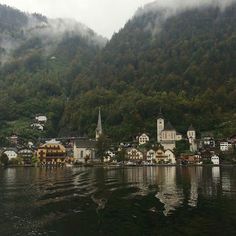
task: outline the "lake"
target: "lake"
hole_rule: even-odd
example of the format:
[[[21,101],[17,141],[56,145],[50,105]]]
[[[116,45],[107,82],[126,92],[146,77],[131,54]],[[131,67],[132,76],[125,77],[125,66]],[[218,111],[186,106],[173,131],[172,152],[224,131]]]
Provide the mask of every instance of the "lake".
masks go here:
[[[118,167],[90,168],[81,167],[75,168],[65,168],[56,169],[24,168],[16,168],[0,169],[0,236],[22,235],[26,236],[47,235],[65,236],[90,235],[143,235],[236,235],[236,167],[132,167],[122,168]]]

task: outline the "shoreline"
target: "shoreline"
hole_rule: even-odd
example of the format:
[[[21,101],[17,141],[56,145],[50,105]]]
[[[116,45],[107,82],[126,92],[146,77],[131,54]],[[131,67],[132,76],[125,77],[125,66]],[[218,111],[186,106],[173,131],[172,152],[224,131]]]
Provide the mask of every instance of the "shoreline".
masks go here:
[[[195,164],[182,165],[180,164],[164,164],[146,165],[124,165],[106,164],[90,164],[88,165],[74,165],[69,167],[65,166],[49,166],[51,165],[45,166],[26,165],[16,165],[4,166],[0,166],[0,168],[4,169],[11,168],[75,168],[84,167],[88,168],[107,167],[115,167],[119,168],[136,167],[236,167],[236,164],[221,164],[217,165],[211,164],[199,164],[201,165]]]

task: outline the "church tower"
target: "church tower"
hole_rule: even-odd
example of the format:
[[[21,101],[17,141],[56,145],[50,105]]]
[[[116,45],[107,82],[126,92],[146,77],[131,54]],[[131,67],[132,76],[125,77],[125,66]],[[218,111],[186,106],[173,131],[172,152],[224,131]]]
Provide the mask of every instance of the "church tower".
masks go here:
[[[192,144],[196,139],[196,132],[193,126],[191,125],[188,130],[187,132],[187,136],[190,144]]]
[[[163,116],[161,111],[161,109],[157,119],[157,142],[160,143],[161,141],[161,133],[164,129],[165,125],[164,117]]]
[[[101,111],[99,107],[98,121],[96,131],[96,135],[95,136],[96,140],[98,140],[100,136],[101,136],[103,132],[102,131],[102,126],[101,115]]]
[[[197,146],[196,133],[196,132],[193,126],[191,125],[188,130],[187,132],[187,136],[189,143],[190,147],[190,151],[192,152],[196,152],[198,148]]]

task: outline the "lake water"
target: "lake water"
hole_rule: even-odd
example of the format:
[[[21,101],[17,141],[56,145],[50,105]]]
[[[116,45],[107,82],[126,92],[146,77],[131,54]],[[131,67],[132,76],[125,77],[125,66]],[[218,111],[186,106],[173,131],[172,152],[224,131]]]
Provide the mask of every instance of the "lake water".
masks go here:
[[[20,235],[26,236],[45,235],[67,236],[94,235],[187,235],[236,235],[236,168],[232,167],[146,167],[112,168],[81,168],[46,169],[24,168],[0,169],[0,236],[11,235],[15,236]]]

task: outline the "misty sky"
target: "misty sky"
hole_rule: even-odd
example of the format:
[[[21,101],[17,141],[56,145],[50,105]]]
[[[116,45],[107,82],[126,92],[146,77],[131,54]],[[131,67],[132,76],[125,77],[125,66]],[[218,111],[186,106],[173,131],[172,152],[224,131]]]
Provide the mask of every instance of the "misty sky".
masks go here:
[[[113,33],[123,27],[127,20],[133,16],[138,7],[142,6],[147,3],[154,0],[0,0],[0,3],[15,7],[21,10],[31,13],[35,12],[40,13],[53,18],[59,17],[64,18],[72,18],[88,26],[94,30],[98,33],[109,38],[110,38]]]
[[[98,33],[109,38],[111,37],[113,33],[118,31],[119,29],[123,27],[127,20],[131,18],[139,7],[141,7],[148,3],[155,1],[153,0],[0,0],[0,4],[6,4],[10,6],[13,6],[23,11],[31,13],[37,12],[47,16],[51,18],[71,18],[83,23]],[[236,1],[236,0],[155,0],[158,2],[158,6],[165,6],[177,8],[189,7],[212,3],[213,2],[224,7],[231,2]]]

